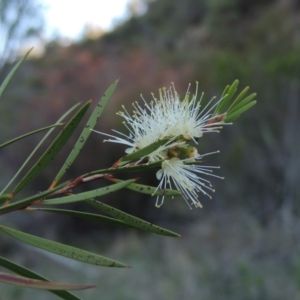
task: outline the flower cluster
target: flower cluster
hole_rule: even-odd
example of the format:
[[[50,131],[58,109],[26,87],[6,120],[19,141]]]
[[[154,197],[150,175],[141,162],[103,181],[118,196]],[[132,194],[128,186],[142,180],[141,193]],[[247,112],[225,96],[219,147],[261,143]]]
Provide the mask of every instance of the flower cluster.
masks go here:
[[[214,115],[213,111],[222,99],[213,104],[214,97],[203,109],[201,106],[203,95],[197,100],[198,88],[198,83],[197,83],[195,95],[191,95],[189,91],[189,87],[183,100],[180,100],[180,96],[176,91],[174,84],[168,89],[163,89],[159,91],[159,99],[152,95],[153,99],[149,105],[142,96],[144,104],[142,108],[136,101],[133,105],[134,109],[133,115],[129,114],[125,107],[117,114],[125,119],[124,123],[129,132],[128,135],[122,133],[114,130],[119,136],[115,136],[103,133],[101,133],[112,138],[105,141],[127,145],[126,153],[129,154],[144,148],[160,140],[166,140],[168,141],[144,157],[141,157],[137,164],[147,159],[149,163],[161,161],[161,169],[157,172],[156,177],[160,182],[157,187],[156,191],[174,187],[180,191],[190,207],[202,207],[198,199],[198,191],[210,197],[209,192],[214,191],[209,180],[202,177],[205,176],[213,176],[222,178],[211,173],[215,167],[202,165],[202,158],[207,155],[218,152],[218,151],[206,154],[199,154],[197,150],[191,143],[198,144],[199,139],[206,133],[211,132],[218,132],[222,127],[225,115]],[[164,200],[164,196],[157,196],[156,207],[162,206]]]

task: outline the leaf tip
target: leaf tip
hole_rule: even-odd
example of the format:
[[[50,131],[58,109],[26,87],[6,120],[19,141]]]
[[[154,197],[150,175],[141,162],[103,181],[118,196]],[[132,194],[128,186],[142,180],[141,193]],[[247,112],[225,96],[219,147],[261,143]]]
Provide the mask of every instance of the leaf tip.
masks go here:
[[[96,285],[86,285],[83,289],[97,288],[96,287]]]

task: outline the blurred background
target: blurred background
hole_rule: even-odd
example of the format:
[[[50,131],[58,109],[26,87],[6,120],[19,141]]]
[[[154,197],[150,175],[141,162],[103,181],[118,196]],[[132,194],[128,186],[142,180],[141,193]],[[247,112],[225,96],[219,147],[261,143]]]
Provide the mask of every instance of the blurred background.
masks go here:
[[[129,192],[115,193],[105,198],[106,202],[132,214],[183,234],[181,239],[167,238],[127,229],[123,230],[85,221],[43,213],[14,213],[1,218],[4,223],[34,234],[87,249],[129,264],[134,268],[124,270],[93,267],[53,256],[15,242],[6,236],[0,236],[0,254],[38,272],[53,280],[97,284],[96,289],[77,293],[85,299],[158,299],[276,300],[300,298],[300,154],[300,0],[157,0],[97,1],[86,1],[76,4],[72,1],[0,0],[0,80],[4,79],[18,57],[33,46],[32,53],[11,82],[1,100],[0,109],[1,142],[18,135],[53,123],[69,108],[76,103],[94,98],[94,106],[110,84],[119,79],[117,89],[97,126],[98,130],[110,133],[112,128],[123,131],[122,118],[114,117],[124,103],[130,112],[132,101],[139,101],[141,92],[147,100],[161,87],[174,83],[178,92],[184,96],[189,82],[194,89],[197,80],[207,100],[220,95],[225,87],[236,79],[240,79],[240,89],[250,85],[250,92],[257,92],[257,105],[221,133],[208,135],[199,142],[199,153],[221,150],[220,154],[208,157],[209,165],[222,165],[219,173],[226,180],[211,180],[216,190],[212,201],[201,195],[200,200],[205,208],[190,210],[182,199],[167,199],[160,209],[154,208],[155,198]],[[104,137],[94,133],[65,179],[74,178],[89,171],[110,166],[124,154],[124,147],[102,142]],[[0,151],[1,168],[0,185],[4,186],[41,138],[43,134],[30,137]],[[75,141],[75,137],[58,157],[22,196],[46,189],[52,181]],[[50,293],[17,288],[0,283],[1,299],[31,299],[32,295],[40,299],[55,299]],[[156,173],[141,175],[141,182],[157,186]],[[73,209],[90,210],[85,205],[77,204]]]

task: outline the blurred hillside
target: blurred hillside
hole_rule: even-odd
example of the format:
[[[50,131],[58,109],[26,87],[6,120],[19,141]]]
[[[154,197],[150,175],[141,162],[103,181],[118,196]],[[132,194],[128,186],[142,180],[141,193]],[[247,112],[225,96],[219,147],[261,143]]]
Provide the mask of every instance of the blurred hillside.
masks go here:
[[[234,126],[226,127],[220,135],[207,136],[199,146],[200,153],[221,149],[221,154],[210,157],[209,164],[223,166],[219,173],[227,178],[223,181],[213,180],[216,191],[212,202],[202,198],[205,211],[216,210],[222,211],[236,207],[245,207],[264,225],[274,213],[283,212],[286,216],[299,213],[300,188],[298,182],[300,170],[299,113],[300,41],[300,5],[298,1],[283,1],[214,0],[210,1],[198,0],[182,1],[178,0],[146,1],[148,9],[144,15],[133,15],[128,21],[98,39],[86,38],[79,43],[66,47],[54,42],[47,45],[44,56],[27,61],[19,71],[4,95],[0,113],[3,139],[52,123],[74,103],[91,99],[97,101],[108,86],[119,78],[118,88],[96,129],[109,133],[112,128],[123,130],[120,118],[113,117],[124,103],[130,112],[132,101],[139,101],[141,92],[146,99],[151,99],[151,92],[157,93],[158,88],[174,82],[178,92],[184,94],[189,83],[199,82],[201,91],[205,91],[207,101],[214,96],[219,97],[225,85],[239,79],[241,88],[250,85],[250,92],[257,92],[258,105],[241,118],[236,120]],[[113,144],[102,144],[103,136],[93,134],[90,141],[69,174],[70,178],[102,166],[109,166],[123,154],[124,149]],[[126,203],[116,200],[115,204],[154,221],[158,218],[173,220],[190,213],[184,203],[177,198],[172,205],[170,200],[159,212],[153,207],[155,199],[144,199],[134,194],[129,194]],[[31,150],[40,137],[36,136],[1,153],[6,175],[2,174],[0,180],[2,185]],[[67,153],[67,149],[36,183],[35,191],[44,188],[51,182],[53,174]],[[7,65],[2,71],[2,79],[11,67]],[[147,181],[153,185],[157,184],[155,176]],[[25,150],[20,153],[20,147]]]

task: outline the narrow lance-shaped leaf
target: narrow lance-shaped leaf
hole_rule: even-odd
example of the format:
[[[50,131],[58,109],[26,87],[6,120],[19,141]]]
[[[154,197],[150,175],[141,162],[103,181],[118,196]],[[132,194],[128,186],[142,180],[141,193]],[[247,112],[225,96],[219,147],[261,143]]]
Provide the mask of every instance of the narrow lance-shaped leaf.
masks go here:
[[[69,284],[52,282],[34,279],[12,274],[1,272],[0,273],[0,281],[2,282],[34,289],[51,290],[81,290],[91,288],[95,286],[89,285]]]
[[[49,281],[48,279],[32,271],[7,259],[0,256],[0,266],[1,266],[13,272],[22,276],[34,279]],[[67,291],[54,291],[50,290],[50,292],[58,296],[63,299],[68,300],[82,300],[82,299]]]
[[[227,111],[229,111],[235,106],[242,100],[249,90],[249,87],[245,87],[247,88],[244,88],[243,92],[242,90],[241,92],[232,103],[228,109]]]
[[[56,198],[49,200],[45,200],[40,204],[51,205],[64,204],[77,202],[82,201],[96,197],[104,196],[105,195],[116,191],[121,189],[134,182],[135,180],[136,179],[131,179],[129,180],[123,181],[112,185],[97,189],[90,191],[85,192],[74,195],[63,197]]]
[[[3,82],[0,87],[0,97],[1,97],[5,89],[14,75],[15,73],[24,61],[25,61],[32,49],[30,49],[18,62],[10,72]]]
[[[0,207],[0,215],[10,212],[15,211],[19,209],[23,209],[34,202],[34,201],[42,199],[47,196],[58,190],[66,185],[66,183],[63,183],[52,190],[48,190],[29,197],[19,201],[14,202],[10,204]]]
[[[233,113],[239,110],[243,107],[249,103],[256,97],[256,93],[254,93],[248,96],[238,103],[236,105],[230,109],[229,109],[227,114],[228,116]]]
[[[95,265],[99,266],[114,267],[129,267],[122,263],[91,252],[70,246],[53,241],[32,235],[13,229],[0,225],[0,230],[17,239],[25,243],[44,250],[75,260]]]
[[[116,218],[121,220],[128,224],[129,224],[141,230],[147,231],[161,235],[164,235],[174,237],[180,237],[180,235],[176,233],[158,226],[149,222],[143,220],[110,206],[103,203],[99,201],[92,199],[91,200],[87,200],[87,203],[99,209],[109,215]]]
[[[253,101],[249,103],[238,110],[231,114],[227,117],[226,117],[225,121],[228,122],[226,121],[231,121],[235,119],[241,115],[243,113],[248,110],[256,104],[256,101]]]
[[[147,146],[142,149],[136,151],[123,157],[120,161],[121,163],[118,164],[118,166],[122,166],[132,161],[135,161],[144,157],[158,149],[159,147],[168,143],[170,143],[170,140],[168,139],[163,139]]]
[[[133,183],[131,184],[126,186],[126,189],[128,189],[136,192],[153,196],[166,196],[166,197],[170,196],[174,197],[175,196],[180,196],[182,195],[180,191],[176,190],[167,189],[161,190],[156,187],[141,184]],[[121,182],[123,181],[115,178],[110,180],[117,182]]]
[[[84,178],[95,175],[100,174],[113,174],[122,173],[126,172],[126,173],[130,172],[143,171],[147,170],[156,169],[160,168],[161,166],[162,161],[157,161],[159,162],[141,164],[137,165],[133,164],[132,165],[128,164],[126,166],[114,168],[110,168],[92,171],[81,176]]]
[[[218,115],[218,114],[222,113],[223,110],[229,102],[235,93],[239,84],[239,81],[237,80],[235,80],[228,90],[227,94],[226,95],[223,100],[219,103],[214,113],[214,115]]]
[[[36,163],[28,172],[14,189],[13,194],[14,195],[16,194],[27,185],[43,171],[56,156],[66,143],[76,129],[87,110],[90,104],[90,101],[83,105],[82,107],[75,115],[67,124],[63,130],[52,143]]]
[[[49,212],[59,214],[68,215],[88,220],[98,222],[104,223],[110,225],[132,228],[136,229],[136,227],[134,227],[120,220],[101,215],[84,212],[69,210],[60,209],[48,208],[30,208],[30,209],[26,211],[38,211]]]
[[[1,194],[5,193],[9,188],[11,185],[19,175],[24,168],[40,147],[53,131],[55,129],[53,128],[48,131],[31,153],[27,158],[19,169],[11,179],[7,185],[5,187],[0,193]],[[60,117],[56,123],[57,124],[58,124],[62,121],[71,113],[81,104],[79,103],[78,103],[73,106],[65,113]]]
[[[227,95],[230,87],[230,85],[227,85],[224,90],[222,94],[221,98],[225,97],[226,93]]]
[[[25,134],[17,137],[4,143],[0,145],[0,149],[13,143],[29,136],[45,130],[57,127],[63,125],[63,123],[59,123],[61,124],[56,124],[45,127],[42,128]]]
[[[62,167],[56,176],[50,188],[54,187],[66,172],[72,164],[80,152],[88,138],[91,133],[91,128],[92,130],[95,126],[105,107],[112,95],[115,89],[118,82],[117,80],[115,83],[110,86],[101,99],[97,105],[88,121],[81,134],[75,145]]]

